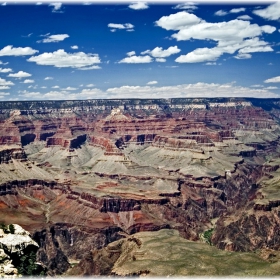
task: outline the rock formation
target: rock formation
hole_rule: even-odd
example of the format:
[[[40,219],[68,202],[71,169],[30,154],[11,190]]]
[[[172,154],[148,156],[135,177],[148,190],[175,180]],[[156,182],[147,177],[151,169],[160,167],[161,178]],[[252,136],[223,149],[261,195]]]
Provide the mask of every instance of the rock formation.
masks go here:
[[[36,262],[36,253],[39,247],[37,243],[31,238],[30,233],[25,230],[20,226],[16,224],[4,225],[2,223],[0,230],[0,277],[11,277],[23,275],[44,275],[44,269],[40,263]]]
[[[279,211],[280,207],[278,163],[280,129],[279,125],[280,101],[275,99],[215,99],[109,100],[23,102],[19,103],[5,102],[0,103],[0,222],[18,224],[29,230],[39,246],[37,258],[47,270],[48,275],[59,275],[65,273],[77,262],[87,270],[78,272],[85,275],[100,274],[133,275],[138,272],[117,273],[112,270],[121,255],[102,250],[112,242],[123,242],[124,236],[146,231],[176,230],[182,238],[197,242],[205,231],[211,230],[210,243],[223,250],[234,251],[279,250]],[[142,272],[148,274],[147,270],[141,268]],[[112,263],[105,261],[112,257]]]

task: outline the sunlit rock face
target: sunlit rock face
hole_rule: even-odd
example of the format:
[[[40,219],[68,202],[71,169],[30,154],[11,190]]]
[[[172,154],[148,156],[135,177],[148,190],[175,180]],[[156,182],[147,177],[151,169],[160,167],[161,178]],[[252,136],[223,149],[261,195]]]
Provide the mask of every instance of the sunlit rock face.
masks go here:
[[[11,224],[7,225],[1,224],[0,235],[0,273],[1,277],[12,277],[38,275],[44,275],[44,270],[41,264],[36,262],[36,253],[39,249],[39,245],[32,239],[30,233],[17,224]]]
[[[279,206],[280,197],[278,193],[279,145],[280,129],[279,125],[280,101],[276,99],[214,99],[106,100],[25,102],[16,105],[11,102],[0,103],[0,222],[18,224],[29,231],[38,245],[37,260],[44,265],[49,275],[59,275],[65,273],[77,262],[84,263],[89,254],[127,236],[143,231],[176,230],[181,237],[193,241],[199,241],[203,232],[213,228],[211,243],[221,249],[231,251],[253,251],[264,248],[279,250]],[[110,270],[103,268],[98,269],[104,274]],[[95,272],[89,266],[88,271]]]

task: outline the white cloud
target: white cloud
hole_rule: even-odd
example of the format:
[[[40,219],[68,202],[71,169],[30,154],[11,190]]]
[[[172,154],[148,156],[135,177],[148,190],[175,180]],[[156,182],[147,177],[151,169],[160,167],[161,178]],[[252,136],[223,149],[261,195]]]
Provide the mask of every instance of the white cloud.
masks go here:
[[[179,63],[195,63],[207,61],[214,61],[221,56],[222,52],[222,51],[217,48],[211,48],[213,49],[207,48],[199,48],[185,55],[182,55],[177,58],[176,59],[175,61]]]
[[[27,79],[22,82],[24,83],[34,83],[34,80],[30,79]]]
[[[153,85],[159,83],[156,81],[151,81],[146,84],[148,85]]]
[[[128,51],[127,56],[132,56],[136,54],[135,51],[130,51],[132,52],[129,52]]]
[[[0,81],[0,90],[6,90],[11,88],[8,86],[2,86],[1,83],[1,78]]]
[[[85,86],[88,87],[90,88],[96,86],[93,84],[89,84]]]
[[[136,2],[134,3],[129,5],[129,8],[136,10],[141,10],[149,8],[149,7],[146,2]]]
[[[83,52],[71,53],[67,53],[62,49],[58,49],[60,50],[55,51],[52,53],[44,53],[37,56],[33,56],[28,59],[27,61],[32,62],[34,62],[39,65],[49,65],[60,68],[65,67],[80,68],[92,66],[93,64],[97,64],[101,62],[98,55],[96,54],[87,54]],[[90,70],[88,69],[83,69],[86,70]]]
[[[72,87],[68,87],[61,90],[69,91],[73,91],[78,89],[73,87]]]
[[[2,87],[4,86],[10,86],[14,85],[14,83],[10,81],[8,81],[4,80],[6,79],[0,78],[0,86],[2,86],[0,89],[9,89],[9,87],[5,88]]]
[[[128,63],[132,64],[135,63],[149,63],[153,61],[151,57],[147,55],[145,56],[138,56],[132,55],[134,56],[127,57],[118,62],[119,63]]]
[[[271,78],[264,81],[266,83],[280,83],[280,76],[276,76],[276,77]]]
[[[236,19],[227,22],[209,23],[195,16],[184,11],[160,18],[156,23],[159,26],[167,30],[177,30],[179,31],[171,36],[179,41],[195,39],[200,40],[212,40],[218,42],[215,48],[199,48],[185,55],[182,55],[175,60],[176,62],[185,63],[194,63],[208,61],[215,61],[222,55],[226,53],[234,54],[233,53],[239,50],[239,54],[243,53],[264,52],[273,51],[273,50],[266,41],[260,41],[258,36],[260,36],[264,33],[272,34],[277,28],[269,25],[260,26],[256,24],[251,24],[250,22]],[[236,57],[240,58],[243,56],[238,56]]]
[[[148,50],[140,53],[143,55],[144,54],[148,54],[154,57],[162,58],[171,56],[173,54],[179,53],[181,50],[176,46],[172,46],[165,50],[162,49],[162,47],[157,47],[152,50]]]
[[[76,45],[72,46],[71,45],[71,49],[76,49],[80,48]]]
[[[52,87],[52,88],[56,89],[57,88],[61,88],[57,85]]]
[[[228,14],[229,13],[223,10],[218,10],[220,11],[215,12],[215,15],[219,16],[223,16]]]
[[[251,54],[245,53],[241,53],[237,54],[236,56],[233,56],[237,59],[249,59],[253,56]]]
[[[10,95],[10,93],[4,92],[0,92],[0,97],[2,98],[4,96]]]
[[[274,90],[279,88],[274,86],[270,86],[265,88],[268,90]]]
[[[208,62],[204,64],[208,66],[217,65],[217,63],[215,62]]]
[[[45,39],[37,41],[39,43],[47,43],[58,42],[62,41],[67,38],[69,38],[69,35],[67,34],[58,34],[54,35],[47,35]]]
[[[265,86],[258,84],[253,84],[255,85],[251,85],[250,87],[259,88],[263,88]]]
[[[251,19],[253,18],[248,15],[240,15],[242,16],[238,16],[237,19],[244,20],[253,20]]]
[[[72,93],[68,91],[64,90],[58,91],[51,91],[43,94],[40,92],[32,92],[24,90],[25,91],[20,92],[20,96],[24,98],[32,99],[53,100],[77,100],[86,99],[103,98],[106,94],[106,93],[96,88],[92,88],[94,89],[83,89],[81,92],[77,93]]]
[[[179,30],[183,28],[187,28],[188,26],[192,26],[200,23],[202,20],[195,15],[189,13],[185,11],[182,11],[175,14],[172,14],[168,16],[164,16],[159,19],[159,20],[155,22],[157,26],[161,27],[167,30]]]
[[[235,8],[233,9],[232,9],[228,12],[232,13],[236,13],[245,12],[246,8]]]
[[[45,77],[44,80],[53,80],[53,77]]]
[[[8,77],[19,78],[19,79],[32,76],[31,74],[23,71],[19,71],[18,73],[10,74],[9,73]]]
[[[48,5],[52,7],[53,7],[52,13],[53,12],[59,13],[63,12],[60,10],[62,6],[62,3],[56,2],[57,3],[52,3]]]
[[[180,30],[177,34],[173,34],[172,37],[177,39],[178,41],[183,40],[197,39],[202,40],[226,41],[231,42],[239,42],[246,38],[251,38],[262,35],[264,33],[273,33],[276,29],[275,27],[267,25],[263,26],[260,26],[256,24],[250,24],[250,22],[236,19],[226,22],[211,23],[203,22],[190,26],[186,26]]]
[[[165,58],[156,58],[156,61],[159,62],[163,63],[167,61],[166,60]]]
[[[5,73],[12,72],[12,69],[10,68],[0,68],[0,73]]]
[[[274,50],[269,46],[248,46],[250,47],[245,47],[239,50],[239,53],[246,53],[261,52],[270,52]]]
[[[181,3],[175,6],[173,9],[182,9],[192,11],[196,9],[197,9],[196,4],[193,2],[188,2],[184,3]]]
[[[266,89],[254,89],[246,87],[236,86],[232,83],[226,84],[204,83],[200,82],[195,84],[185,84],[174,86],[166,86],[162,87],[150,86],[125,86],[113,88],[108,88],[107,93],[109,94],[109,98],[131,98],[137,96],[141,96],[141,98],[181,98],[204,97],[251,97],[262,98],[277,97],[280,96]]]
[[[38,52],[38,50],[35,50],[29,47],[25,47],[23,48],[21,47],[15,48],[14,49],[12,45],[9,45],[0,50],[0,56],[21,56],[32,55]]]
[[[86,67],[78,68],[78,70],[92,70],[101,69],[101,67],[97,65],[92,65],[94,66]]]
[[[135,26],[130,23],[120,24],[110,23],[109,22],[108,27],[111,28],[111,31],[114,32],[118,29],[125,29],[127,31],[134,31],[133,29],[134,27]]]
[[[269,20],[279,20],[280,18],[280,2],[278,1],[268,6],[267,8],[263,9],[254,10],[253,13],[259,16]]]

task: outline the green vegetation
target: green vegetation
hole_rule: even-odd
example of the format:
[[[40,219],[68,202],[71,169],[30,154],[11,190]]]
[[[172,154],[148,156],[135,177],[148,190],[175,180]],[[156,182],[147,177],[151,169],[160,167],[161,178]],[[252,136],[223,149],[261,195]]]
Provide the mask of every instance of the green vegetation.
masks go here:
[[[16,267],[21,275],[28,276],[44,276],[46,273],[45,269],[40,265],[41,264],[36,263],[36,251],[32,250],[33,251],[27,252],[19,258],[18,263],[16,266]]]
[[[3,223],[0,224],[0,229],[1,229],[3,230],[5,234],[12,233],[13,235],[15,231],[14,226],[13,224],[7,225],[6,225]]]
[[[215,228],[212,228],[204,232],[202,236],[203,236],[203,237],[207,244],[208,243],[209,245],[213,245],[212,244],[211,240],[214,229]]]

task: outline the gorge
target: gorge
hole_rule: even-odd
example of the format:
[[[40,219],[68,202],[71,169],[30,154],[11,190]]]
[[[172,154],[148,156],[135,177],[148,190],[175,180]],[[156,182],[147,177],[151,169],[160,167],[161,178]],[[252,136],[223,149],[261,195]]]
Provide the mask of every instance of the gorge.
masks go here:
[[[205,98],[181,99],[131,99],[109,100],[0,102],[0,222],[4,224],[17,224],[30,232],[33,239],[39,246],[36,257],[50,276],[65,275],[77,276],[92,275],[115,275],[119,276],[146,275],[154,276],[203,275],[268,276],[280,274],[280,158],[280,99],[228,98]],[[180,246],[193,259],[204,253],[206,257],[187,265],[183,253],[177,252]],[[232,258],[234,264],[230,271],[225,260]],[[223,259],[223,265],[213,258],[213,254]],[[157,255],[152,248],[160,248]],[[158,264],[153,266],[151,260],[155,260]],[[238,259],[244,263],[241,268]],[[172,247],[172,254],[167,251]]]

